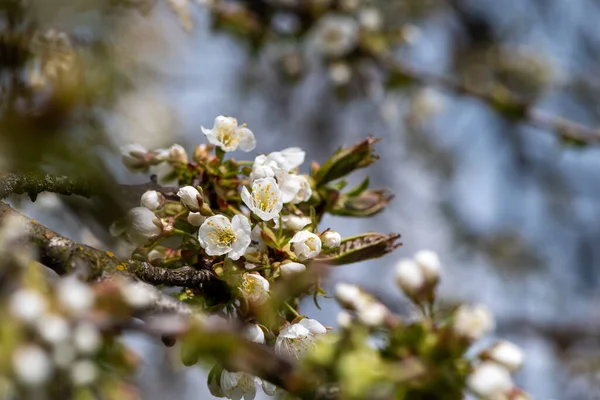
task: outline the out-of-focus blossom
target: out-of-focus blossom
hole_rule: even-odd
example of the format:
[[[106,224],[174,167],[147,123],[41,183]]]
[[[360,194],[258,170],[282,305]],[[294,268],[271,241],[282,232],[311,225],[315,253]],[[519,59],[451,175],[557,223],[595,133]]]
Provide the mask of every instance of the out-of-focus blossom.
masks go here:
[[[317,321],[313,319],[308,319],[304,318],[299,322],[291,325],[281,330],[276,340],[275,347],[275,351],[279,354],[287,355],[291,357],[298,358],[304,353],[314,347],[316,339],[320,335],[326,334],[327,331],[325,327]]]
[[[497,364],[490,362],[484,362],[477,366],[467,379],[467,384],[470,390],[484,399],[489,400],[498,400],[505,399],[513,387],[513,383],[509,372],[503,367]]]
[[[260,275],[252,273],[245,273],[243,277],[242,283],[240,289],[243,296],[248,302],[253,304],[260,305],[264,303],[268,300],[269,296],[269,292],[270,286],[269,282],[265,278]]]
[[[15,375],[18,381],[23,384],[28,385],[35,386],[43,384],[48,381],[52,373],[52,364],[46,352],[41,348],[36,345],[26,345],[15,350],[12,359],[12,364]]]
[[[486,306],[480,305],[461,305],[456,311],[454,315],[453,326],[452,324],[453,329],[458,335],[471,340],[476,340],[480,338],[491,331],[495,328],[495,320],[490,310]]]

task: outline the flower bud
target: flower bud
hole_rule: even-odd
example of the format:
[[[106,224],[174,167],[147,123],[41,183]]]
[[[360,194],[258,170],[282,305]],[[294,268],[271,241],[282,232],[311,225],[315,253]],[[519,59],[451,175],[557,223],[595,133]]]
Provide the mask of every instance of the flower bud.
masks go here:
[[[26,385],[36,386],[44,383],[49,379],[52,372],[52,365],[48,356],[44,350],[36,345],[27,345],[17,349],[13,354],[12,364],[15,375],[18,381]]]
[[[258,325],[254,324],[248,324],[243,328],[242,335],[243,337],[248,340],[256,343],[263,344],[265,343],[265,336],[263,331]]]
[[[141,206],[146,208],[152,211],[154,211],[162,207],[165,203],[165,199],[162,193],[158,192],[154,190],[149,190],[144,193],[141,198]]]
[[[454,312],[454,318],[452,327],[455,333],[460,336],[470,340],[477,340],[495,328],[495,320],[490,310],[486,307],[482,305],[477,305],[473,306],[469,305],[462,305]]]
[[[303,264],[295,262],[289,262],[281,265],[279,268],[282,278],[287,279],[289,279],[296,275],[305,271],[307,267]]]
[[[486,358],[489,358],[489,360],[501,365],[511,372],[520,368],[524,361],[524,355],[520,348],[511,342],[505,341],[500,341],[493,346],[482,355]]]
[[[206,218],[199,212],[190,212],[188,215],[187,219],[188,223],[189,223],[194,226],[201,226],[203,222],[204,222]]]
[[[401,290],[410,298],[415,298],[424,286],[425,284],[425,277],[423,271],[417,263],[410,259],[404,259],[399,261],[396,267],[396,281]]]
[[[175,144],[170,147],[169,152],[169,158],[173,160],[176,160],[182,163],[188,163],[188,156],[185,150],[182,146],[178,144]]]
[[[436,253],[428,250],[421,250],[414,255],[414,261],[420,266],[425,278],[429,284],[435,283],[439,280],[440,270],[441,270],[440,261]]]
[[[304,217],[293,215],[286,215],[282,217],[282,222],[285,229],[296,231],[300,231],[301,230],[312,222],[310,217]]]
[[[323,246],[329,249],[331,249],[339,247],[341,243],[341,236],[338,232],[329,230],[321,235],[321,239],[323,243]]]
[[[477,366],[467,379],[467,384],[470,390],[479,396],[485,399],[503,399],[509,394],[513,387],[513,383],[509,372],[503,367],[497,364],[490,362],[483,362]]]
[[[183,205],[189,210],[193,212],[199,212],[203,204],[203,200],[202,195],[197,189],[191,186],[185,186],[180,188],[177,194],[180,198]]]
[[[21,289],[10,295],[9,307],[11,314],[26,322],[35,322],[43,314],[47,307],[46,299],[38,292],[28,289]]]
[[[321,240],[318,236],[313,233],[306,231],[299,231],[289,240],[292,245],[292,250],[298,258],[302,261],[316,257],[321,251],[322,244]]]
[[[121,147],[122,161],[125,166],[132,172],[142,171],[148,168],[148,164],[145,157],[149,150],[138,144],[131,144]]]
[[[344,283],[337,283],[334,290],[334,295],[337,300],[344,306],[348,306],[352,304],[360,297],[361,293],[360,289],[355,285]]]
[[[152,238],[161,234],[163,230],[162,222],[155,215],[152,211],[144,207],[137,207],[132,209],[128,212],[126,217],[128,224],[126,231],[128,238],[134,243],[142,245],[147,243]]]
[[[358,320],[362,323],[367,326],[374,327],[382,325],[386,318],[390,313],[387,307],[377,301],[373,299],[372,301],[366,303],[362,306],[357,309],[357,314]]]

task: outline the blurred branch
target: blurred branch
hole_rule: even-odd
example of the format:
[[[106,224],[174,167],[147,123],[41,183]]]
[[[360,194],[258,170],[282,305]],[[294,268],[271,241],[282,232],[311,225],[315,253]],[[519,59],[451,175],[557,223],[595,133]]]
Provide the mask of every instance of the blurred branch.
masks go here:
[[[378,60],[399,80],[409,82],[416,82],[420,84],[442,88],[463,95],[474,97],[484,102],[494,110],[506,118],[548,131],[553,132],[563,140],[579,144],[595,144],[600,142],[600,131],[562,117],[556,116],[535,108],[533,104],[523,100],[507,90],[501,87],[494,90],[479,89],[453,79],[417,70],[396,59],[392,54],[386,54]]]
[[[198,287],[212,279],[213,275],[209,270],[199,270],[189,267],[185,267],[177,269],[170,269],[154,266],[146,262],[138,260],[119,260],[110,252],[106,252],[71,240],[20,214],[7,204],[0,202],[0,221],[10,216],[21,218],[27,230],[28,238],[39,247],[40,255],[40,261],[45,265],[60,275],[71,273],[77,273],[82,274],[90,281],[105,277],[115,273],[127,273],[154,285],[161,285]]]

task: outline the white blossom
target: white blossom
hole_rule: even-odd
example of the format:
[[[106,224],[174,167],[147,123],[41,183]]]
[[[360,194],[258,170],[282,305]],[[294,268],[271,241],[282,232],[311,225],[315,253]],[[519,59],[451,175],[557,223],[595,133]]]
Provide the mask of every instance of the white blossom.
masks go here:
[[[311,218],[307,216],[285,215],[282,218],[283,228],[288,230],[299,231],[306,227],[308,225],[312,223]]]
[[[267,394],[269,396],[274,396],[277,390],[277,387],[273,384],[264,380],[262,380],[262,388],[266,395]]]
[[[47,305],[46,299],[38,292],[30,289],[19,289],[10,296],[9,307],[11,314],[20,319],[26,322],[34,322],[43,314],[46,309]]]
[[[198,212],[190,212],[187,217],[187,222],[194,226],[201,226],[204,221],[205,221],[205,217],[203,216]]]
[[[206,219],[199,229],[199,239],[201,247],[203,247],[208,255],[215,256],[227,254],[233,260],[237,260],[243,256],[251,241],[251,230],[248,218],[242,215],[235,215],[231,221],[226,217],[222,215],[216,215]]]
[[[317,321],[313,319],[304,318],[299,322],[291,325],[281,330],[276,340],[275,346],[275,350],[277,354],[298,358],[305,352],[315,346],[316,338],[320,335],[326,334],[327,331],[325,327]]]
[[[340,246],[341,242],[341,236],[338,232],[330,230],[321,235],[322,242],[324,247],[330,249],[336,248]]]
[[[359,21],[362,27],[369,31],[378,31],[382,26],[383,22],[381,12],[377,8],[373,7],[367,7],[369,8],[364,8],[359,11],[358,16]]]
[[[492,362],[483,362],[467,377],[467,384],[470,390],[484,399],[489,400],[496,400],[505,399],[514,386],[509,372],[503,367]]]
[[[333,83],[337,85],[343,85],[347,84],[350,80],[352,76],[352,71],[350,67],[347,63],[343,62],[334,62],[329,67],[329,75]]]
[[[273,178],[264,178],[255,180],[252,184],[252,193],[250,193],[246,187],[243,188],[241,194],[242,200],[251,211],[264,221],[269,221],[278,217],[283,206],[282,195],[277,184]]]
[[[337,283],[334,289],[334,294],[337,300],[341,303],[345,305],[354,305],[358,299],[360,299],[362,294],[359,288],[355,285],[350,284],[341,282],[342,283]]]
[[[284,264],[283,264],[279,267],[282,278],[287,279],[293,278],[296,275],[305,271],[307,267],[303,264],[295,262],[289,262]]]
[[[406,295],[410,297],[414,296],[425,284],[425,276],[421,267],[413,259],[403,259],[398,262],[395,268],[396,282],[402,291],[403,290]]]
[[[71,380],[75,386],[86,386],[91,384],[97,379],[98,375],[98,370],[95,364],[89,360],[79,360],[72,365],[70,370],[70,374]]]
[[[265,336],[263,330],[256,324],[246,324],[242,331],[242,336],[246,339],[253,342],[261,344],[265,344]]]
[[[162,233],[162,224],[152,211],[144,207],[135,207],[128,211],[126,217],[127,223],[126,234],[131,241],[136,244],[146,244],[150,239],[159,235]]]
[[[359,25],[353,18],[341,15],[335,15],[329,14],[319,20],[314,32],[314,41],[318,50],[325,55],[337,57],[345,55],[351,52],[357,45],[359,37]]]
[[[276,152],[269,153],[268,155],[260,155],[255,158],[253,165],[253,169],[250,177],[252,181],[263,178],[271,177],[275,177],[278,172],[289,172],[300,166],[305,161],[305,152],[301,149],[297,147],[292,147]]]
[[[213,129],[201,128],[210,143],[219,147],[225,152],[231,152],[239,149],[246,152],[252,151],[255,148],[256,144],[254,136],[251,130],[244,126],[238,126],[236,118],[222,116],[218,116],[215,120]]]
[[[178,144],[173,144],[169,149],[169,157],[170,159],[179,161],[183,163],[188,163],[188,158],[187,153],[183,147],[184,146],[182,146]]]
[[[149,190],[144,193],[141,198],[141,206],[146,208],[152,211],[154,211],[162,207],[165,201],[164,196],[160,193],[154,190]]]
[[[52,372],[52,365],[48,356],[44,350],[36,345],[26,345],[19,348],[13,353],[12,362],[12,366],[15,374],[18,381],[24,384],[34,386],[43,384],[49,379]]]
[[[249,302],[258,305],[265,303],[268,299],[269,295],[270,284],[265,278],[260,275],[252,273],[245,273],[243,276],[242,283],[240,287],[240,290],[244,298]]]
[[[306,231],[299,231],[294,235],[290,241],[292,245],[292,249],[295,255],[302,261],[312,258],[316,257],[321,251],[322,244],[320,238],[316,234]]]
[[[414,255],[414,260],[421,268],[425,278],[429,282],[436,282],[439,278],[441,268],[441,264],[438,256],[435,252],[427,250],[421,250]]]
[[[98,351],[102,343],[102,338],[99,331],[92,323],[86,322],[80,322],[75,328],[73,332],[73,342],[78,351],[84,354],[92,354]]]
[[[349,328],[351,326],[353,318],[351,314],[347,311],[346,310],[342,310],[338,313],[337,318],[337,325],[345,329]]]
[[[36,326],[38,333],[42,339],[51,344],[56,344],[61,343],[67,340],[70,334],[70,327],[68,321],[60,315],[54,314],[44,314],[37,322]]]
[[[283,203],[289,203],[298,204],[309,200],[312,195],[312,189],[308,180],[305,175],[298,175],[283,171],[279,171],[276,175],[278,185],[282,195],[282,199]]]
[[[145,168],[146,164],[144,161],[144,157],[148,152],[148,150],[142,146],[138,144],[129,144],[121,147],[122,161],[123,163],[130,171],[135,172]]]
[[[95,295],[93,291],[90,287],[73,276],[69,276],[60,280],[57,286],[56,290],[59,302],[67,309],[72,312],[78,314],[88,311],[94,304],[95,300]]]
[[[477,305],[473,306],[469,305],[462,305],[454,312],[453,329],[458,335],[471,340],[475,340],[480,338],[495,328],[495,320],[490,310],[486,307],[482,305]]]
[[[146,284],[141,282],[133,281],[131,282],[125,282],[121,285],[120,290],[122,296],[127,305],[136,309],[148,307],[152,303],[153,299]]]
[[[202,196],[199,191],[195,188],[191,186],[184,186],[178,190],[177,195],[180,199],[183,205],[189,210],[193,212],[199,212],[201,207],[200,202],[202,200]]]
[[[374,300],[370,302],[366,302],[363,306],[358,307],[356,311],[357,315],[359,321],[368,326],[372,326],[373,327],[377,326],[382,325],[385,320],[386,316],[390,313],[388,309],[382,304]]]
[[[220,385],[224,395],[228,398],[234,400],[254,400],[256,393],[256,387],[261,384],[260,379],[244,372],[230,372],[224,369],[221,374]]]
[[[520,368],[524,361],[524,355],[521,349],[513,343],[506,341],[500,341],[493,346],[487,351],[487,355],[491,361],[498,363],[507,369],[511,372]]]

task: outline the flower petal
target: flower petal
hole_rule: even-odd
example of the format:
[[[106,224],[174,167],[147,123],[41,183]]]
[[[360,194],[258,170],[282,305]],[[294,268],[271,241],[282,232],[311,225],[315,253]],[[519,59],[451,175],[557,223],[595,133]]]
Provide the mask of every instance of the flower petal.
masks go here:
[[[251,130],[245,127],[240,127],[236,129],[239,136],[239,149],[243,151],[248,152],[254,150],[256,146],[256,141],[254,135]]]

